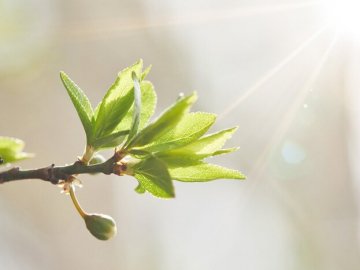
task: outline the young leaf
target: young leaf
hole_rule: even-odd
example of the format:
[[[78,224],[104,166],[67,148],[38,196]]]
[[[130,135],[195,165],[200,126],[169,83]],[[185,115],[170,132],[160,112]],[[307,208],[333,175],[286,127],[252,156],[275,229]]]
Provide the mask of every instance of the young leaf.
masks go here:
[[[175,167],[173,166],[169,166],[168,169],[172,179],[180,181],[189,182],[204,182],[213,180],[218,179],[245,179],[245,175],[238,171],[226,168],[212,164],[201,162],[195,162],[186,166]]]
[[[131,74],[134,72],[137,76],[141,76],[142,64],[142,60],[140,60],[132,66],[126,69],[119,73],[118,77],[114,83],[110,88],[103,99],[98,110],[96,114],[95,125],[94,129],[95,137],[101,137],[112,133],[122,120],[128,112],[133,103],[134,99],[134,86]]]
[[[149,144],[140,149],[146,150],[152,152],[167,150],[189,144],[197,139],[207,132],[207,130],[214,124],[216,117],[214,114],[200,112],[185,114],[177,124],[177,125],[170,130],[166,133],[154,140]]]
[[[129,134],[128,137],[127,142],[130,142],[132,138],[136,135],[139,127],[140,122],[141,106],[141,91],[139,81],[135,73],[136,72],[132,72],[132,77],[134,84],[134,107],[132,121]],[[127,144],[126,142],[125,145]]]
[[[2,162],[1,164],[4,164],[21,160],[32,157],[33,155],[28,153],[22,152],[23,149],[25,145],[23,141],[19,139],[8,137],[1,137],[0,135],[0,155]]]
[[[154,155],[152,153],[144,150],[138,149],[131,149],[129,152],[130,155],[135,158],[140,159],[144,159],[148,156]]]
[[[96,138],[99,137],[105,136],[113,132],[116,127],[122,120],[127,113],[131,106],[134,100],[134,94],[133,89],[129,89],[124,95],[117,99],[112,102],[108,103],[109,107],[107,107],[107,111],[101,110],[102,107],[100,107],[95,123],[94,133]],[[117,82],[111,87],[116,87]]]
[[[189,160],[199,160],[203,159],[207,157],[221,154],[225,153],[229,153],[236,150],[238,148],[225,149],[221,149],[225,143],[232,135],[237,129],[237,127],[228,129],[212,134],[208,135],[182,147],[170,150],[167,150],[156,154],[160,159],[165,159],[169,162],[172,160],[184,159]]]
[[[140,118],[139,130],[143,129],[148,123],[148,122],[150,118],[154,114],[157,102],[157,98],[156,93],[154,89],[154,87],[151,82],[147,81],[142,81],[140,85],[141,87],[141,98],[142,104]]]
[[[175,127],[184,115],[190,108],[190,107],[195,101],[197,97],[194,92],[192,95],[179,99],[176,103],[169,108],[157,119],[137,134],[130,144],[129,143],[128,148],[134,147],[138,147],[146,145],[156,140]]]
[[[104,137],[98,138],[95,139],[92,144],[93,147],[98,150],[99,149],[110,148],[115,147],[121,144],[126,135],[130,134],[129,133],[129,130],[122,130],[105,136]]]
[[[151,65],[149,66],[143,71],[141,75],[140,80],[141,81],[145,80],[145,79],[151,70],[152,66]]]
[[[234,148],[221,149],[212,153],[212,156],[221,155],[231,153],[236,151],[239,150],[239,147],[232,147]]]
[[[60,72],[60,77],[68,93],[83,125],[88,141],[91,140],[92,134],[92,124],[93,110],[91,106],[90,102],[85,94],[64,72]]]
[[[95,107],[93,115],[93,120],[95,123],[95,119],[96,120],[101,106],[102,102],[99,102],[97,106]]]
[[[144,194],[146,191],[147,190],[143,187],[142,187],[140,183],[139,183],[137,187],[135,189],[136,192],[140,194]]]
[[[154,89],[153,85],[148,81],[143,81],[140,83],[141,95],[141,108],[139,126],[139,130],[143,129],[145,125],[149,122],[148,121],[153,114],[155,110],[157,98]],[[131,125],[134,112],[134,104],[129,110],[127,114],[116,128],[115,130],[120,130],[129,129]]]
[[[146,190],[152,194],[157,197],[166,198],[171,198],[175,196],[173,184],[165,163],[152,156],[148,158],[143,160],[142,160],[131,168],[133,171],[133,175],[139,182],[140,187],[138,186],[135,190],[141,191]]]
[[[111,134],[100,138],[96,138],[92,144],[96,149],[107,148],[115,147],[120,145],[124,140],[129,133],[129,129],[131,125],[134,111],[134,106],[133,104],[127,113],[120,123]],[[139,120],[139,129],[142,129],[147,123],[150,118],[154,112],[156,104],[156,94],[151,83],[146,81],[142,81],[140,85],[141,89],[141,100],[142,106],[140,115]],[[95,118],[100,106],[98,105],[95,110]],[[105,142],[104,140],[108,141],[110,142]]]

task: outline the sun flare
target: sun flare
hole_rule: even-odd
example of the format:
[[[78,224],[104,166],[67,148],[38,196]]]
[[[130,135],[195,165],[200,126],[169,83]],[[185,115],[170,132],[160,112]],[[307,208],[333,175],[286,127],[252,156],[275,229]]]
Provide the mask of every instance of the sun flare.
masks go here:
[[[323,0],[322,2],[327,14],[327,18],[331,24],[335,24],[339,31],[351,37],[360,38],[360,0]]]

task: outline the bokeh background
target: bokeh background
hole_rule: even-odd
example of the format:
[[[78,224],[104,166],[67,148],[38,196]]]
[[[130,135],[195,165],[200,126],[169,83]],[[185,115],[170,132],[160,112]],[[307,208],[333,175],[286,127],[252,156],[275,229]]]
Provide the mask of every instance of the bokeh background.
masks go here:
[[[360,114],[359,107],[360,66],[359,41],[354,32],[339,30],[325,6],[330,2],[290,0],[198,0],[188,1],[106,0],[102,1],[68,0],[0,0],[0,134],[22,138],[27,143],[26,151],[36,153],[36,158],[21,163],[26,168],[73,162],[83,152],[85,136],[80,122],[59,78],[59,71],[64,70],[88,95],[94,105],[99,101],[120,70],[141,58],[153,67],[149,77],[158,92],[158,113],[175,100],[180,92],[188,93],[196,89],[200,97],[194,109],[218,113],[219,119],[213,131],[232,126],[240,127],[228,146],[241,146],[240,151],[215,160],[220,164],[241,170],[248,176],[247,181],[216,181],[208,183],[175,183],[177,196],[175,200],[160,200],[149,195],[139,195],[133,191],[137,182],[127,177],[83,176],[84,187],[77,193],[85,210],[110,214],[118,223],[118,236],[107,242],[98,241],[89,234],[67,196],[60,194],[59,188],[37,180],[10,183],[0,187],[0,269],[31,269],[218,270],[299,270],[354,270],[360,268],[359,239]]]

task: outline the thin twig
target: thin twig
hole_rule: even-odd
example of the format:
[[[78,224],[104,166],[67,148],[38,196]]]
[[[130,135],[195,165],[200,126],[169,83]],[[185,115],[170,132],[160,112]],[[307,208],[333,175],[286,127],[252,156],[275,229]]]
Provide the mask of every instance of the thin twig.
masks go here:
[[[18,167],[13,168],[4,172],[0,172],[0,184],[8,182],[20,180],[37,179],[47,181],[53,184],[58,184],[62,180],[66,181],[73,175],[94,173],[113,174],[121,175],[126,169],[126,165],[122,163],[119,163],[124,156],[124,154],[118,151],[110,158],[104,162],[99,164],[93,165],[86,165],[80,161],[76,161],[74,164],[66,166],[56,166],[53,164],[47,167],[37,169],[29,170],[22,170]]]

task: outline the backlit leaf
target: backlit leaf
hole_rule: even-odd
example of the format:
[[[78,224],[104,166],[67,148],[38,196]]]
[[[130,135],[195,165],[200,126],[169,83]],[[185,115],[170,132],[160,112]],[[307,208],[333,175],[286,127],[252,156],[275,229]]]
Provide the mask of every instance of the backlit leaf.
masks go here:
[[[119,73],[118,77],[114,83],[110,88],[104,97],[100,105],[96,114],[95,124],[94,131],[96,137],[100,137],[112,133],[122,120],[128,112],[133,103],[134,99],[134,86],[132,76],[132,71],[139,77],[141,74],[143,63],[141,59],[138,62]]]
[[[10,137],[1,137],[0,135],[0,157],[2,161],[3,162],[0,164],[4,164],[8,163],[22,160],[33,156],[33,154],[26,153],[22,151],[25,145],[23,141],[22,140]]]
[[[142,160],[132,168],[133,172],[133,176],[139,181],[140,187],[137,188],[138,191],[146,190],[152,194],[157,197],[166,198],[171,198],[175,196],[173,184],[170,175],[164,162],[154,157],[149,157],[149,158]]]
[[[207,157],[221,154],[228,153],[235,151],[238,148],[225,149],[221,149],[225,143],[232,135],[237,129],[236,127],[229,129],[223,130],[219,132],[205,136],[189,144],[179,148],[171,150],[164,151],[156,154],[160,159],[175,160],[183,159],[190,160],[198,160],[203,159]]]
[[[132,116],[132,121],[127,141],[129,142],[137,133],[139,126],[140,122],[141,106],[141,90],[139,81],[135,73],[136,72],[132,72],[132,77],[134,85],[134,102]]]
[[[213,124],[215,122],[216,116],[213,114],[201,112],[196,112],[194,113],[190,113],[183,116],[176,126],[175,126],[166,133],[152,141],[151,143],[145,146],[141,149],[154,152],[175,148],[184,145],[186,145],[194,141],[203,135]]]
[[[96,138],[93,142],[92,145],[95,149],[99,149],[110,148],[115,147],[121,144],[126,136],[129,134],[129,130],[123,130],[121,131],[115,132],[111,134],[100,138]]]
[[[92,134],[92,124],[93,110],[90,102],[85,94],[64,72],[60,72],[60,77],[68,93],[83,125],[88,141],[91,140]]]
[[[138,147],[143,146],[149,144],[154,141],[161,137],[175,127],[179,122],[184,115],[184,114],[188,112],[191,106],[195,101],[197,97],[195,93],[191,95],[180,99],[173,105],[169,108],[158,118],[154,122],[150,124],[141,131],[138,134],[134,139],[129,145],[129,147]]]
[[[245,176],[241,172],[216,165],[202,162],[196,162],[185,166],[177,167],[169,166],[168,169],[172,179],[187,182],[204,182],[219,179],[245,179]]]
[[[149,66],[142,72],[140,80],[141,81],[145,80],[145,79],[151,70],[152,66],[151,65]]]
[[[140,84],[141,92],[141,109],[139,125],[139,130],[143,129],[144,125],[145,127],[149,120],[149,119],[153,114],[155,110],[157,97],[153,86],[150,82],[146,81],[142,81]],[[134,105],[132,105],[128,112],[121,122],[116,128],[115,130],[120,130],[129,129],[131,125],[134,109]]]

